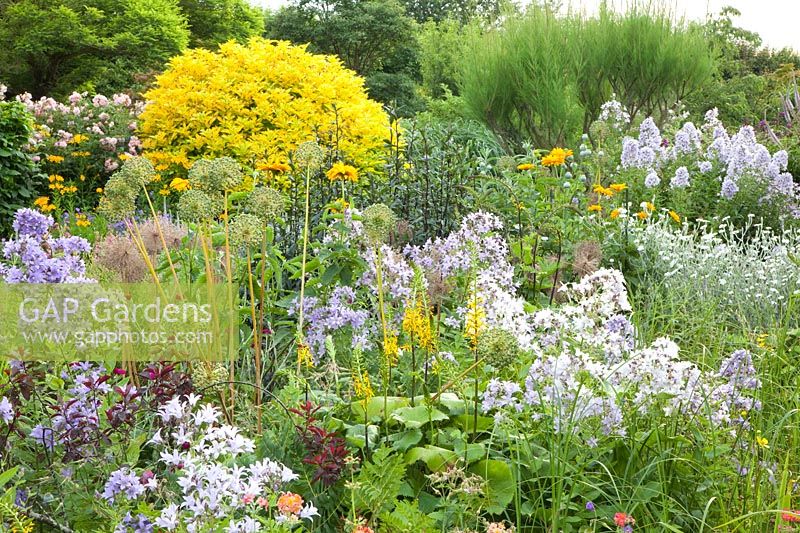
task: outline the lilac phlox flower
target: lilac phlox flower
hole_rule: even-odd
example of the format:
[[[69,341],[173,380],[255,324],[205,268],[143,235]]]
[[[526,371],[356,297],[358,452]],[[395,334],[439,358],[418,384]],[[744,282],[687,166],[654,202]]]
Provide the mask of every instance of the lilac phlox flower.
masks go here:
[[[720,196],[728,200],[733,199],[736,194],[739,190],[738,185],[732,180],[726,177],[723,181],[720,193]]]
[[[647,117],[641,124],[639,130],[639,137],[638,139],[640,146],[645,147],[650,147],[653,151],[657,151],[661,145],[662,141],[662,136],[660,131],[652,117]]]
[[[121,523],[115,528],[114,533],[126,533],[130,532],[137,533],[154,533],[154,525],[148,517],[140,513],[135,516],[128,512]]]
[[[689,178],[689,173],[687,167],[681,165],[676,171],[674,177],[670,181],[670,187],[674,189],[677,188],[685,188],[690,185]]]
[[[412,284],[414,277],[413,270],[404,256],[389,246],[384,244],[380,247],[382,280],[384,288],[392,298],[403,300],[409,298],[412,293]],[[374,248],[368,248],[361,255],[366,262],[368,266],[357,284],[361,286],[368,287],[377,294],[377,260]]]
[[[326,354],[326,337],[348,329],[352,335],[351,340],[351,347],[365,349],[371,346],[368,336],[370,325],[368,324],[369,312],[365,309],[360,309],[356,294],[352,287],[344,286],[336,286],[328,297],[326,302],[317,297],[307,297],[304,302],[304,309],[307,321],[306,338],[316,361]],[[290,309],[290,313],[295,313],[299,308],[299,300],[296,300],[294,308]]]
[[[756,370],[753,363],[752,355],[748,350],[741,349],[733,352],[729,357],[722,361],[718,375],[740,388],[747,389],[759,389],[762,382],[758,379]]]
[[[646,175],[644,183],[647,188],[653,188],[658,186],[661,181],[656,171],[651,168]]]

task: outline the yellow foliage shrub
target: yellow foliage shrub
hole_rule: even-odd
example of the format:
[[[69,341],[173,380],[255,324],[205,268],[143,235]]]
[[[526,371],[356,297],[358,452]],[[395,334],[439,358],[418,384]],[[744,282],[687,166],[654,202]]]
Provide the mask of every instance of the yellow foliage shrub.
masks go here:
[[[246,46],[232,42],[221,45],[218,52],[194,48],[172,59],[167,70],[156,79],[156,87],[146,93],[148,104],[140,119],[145,154],[159,171],[167,175],[183,175],[196,159],[229,156],[252,168],[286,161],[290,153],[302,142],[314,140],[331,149],[338,147],[339,156],[366,171],[377,165],[388,125],[388,119],[380,104],[367,98],[362,79],[342,65],[337,57],[312,54],[306,51],[306,46],[295,46],[286,41],[271,41],[255,37]]]

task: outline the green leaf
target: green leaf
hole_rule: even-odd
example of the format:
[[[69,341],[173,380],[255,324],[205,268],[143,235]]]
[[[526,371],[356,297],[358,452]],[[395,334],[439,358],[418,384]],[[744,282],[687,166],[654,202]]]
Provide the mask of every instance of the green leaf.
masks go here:
[[[479,461],[467,469],[472,473],[480,476],[486,480],[487,484],[487,489],[486,494],[488,502],[487,511],[492,514],[497,514],[502,513],[513,499],[515,491],[515,484],[512,472],[508,464],[504,461],[492,459]]]
[[[404,452],[411,447],[419,443],[423,435],[419,428],[406,431],[390,435],[389,440],[392,444],[392,447],[400,452]]]
[[[430,445],[423,447],[414,447],[405,454],[405,462],[410,465],[419,461],[423,461],[430,470],[436,472],[444,469],[447,465],[455,463],[458,459],[458,455],[454,451]]]
[[[0,474],[0,488],[6,484],[13,479],[17,472],[20,466],[15,466],[5,471]]]
[[[403,407],[396,410],[392,414],[392,419],[396,420],[403,424],[407,429],[415,429],[421,427],[429,422],[448,420],[448,416],[442,412],[435,408],[423,405],[419,405],[414,407]]]
[[[371,398],[366,407],[367,416],[369,420],[386,418],[384,411],[384,397],[380,396]],[[409,402],[408,398],[402,397],[386,397],[386,411],[390,414],[399,408],[407,406]],[[351,409],[357,420],[364,420],[364,401],[356,401],[351,403]]]
[[[379,427],[370,424],[366,430],[364,424],[357,424],[352,426],[348,427],[345,435],[346,439],[349,444],[358,448],[364,448],[366,443],[365,434],[365,430],[368,436],[371,448],[374,448],[377,442],[379,434]]]
[[[147,433],[142,433],[133,437],[126,451],[126,462],[131,466],[135,465],[138,461],[142,445],[145,441],[147,437]]]

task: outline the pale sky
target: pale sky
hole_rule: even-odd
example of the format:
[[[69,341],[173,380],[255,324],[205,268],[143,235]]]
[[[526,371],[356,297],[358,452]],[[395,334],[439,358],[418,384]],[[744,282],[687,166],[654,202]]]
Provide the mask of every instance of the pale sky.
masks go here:
[[[735,22],[737,26],[756,32],[762,37],[764,44],[774,48],[791,47],[800,52],[800,0],[666,0],[666,6],[672,6],[677,15],[696,20],[704,20],[707,13],[718,13],[723,6],[732,5],[743,14]],[[584,9],[590,13],[595,11],[602,0],[574,0],[565,2],[578,9]],[[249,0],[252,4],[275,9],[287,4],[289,0]],[[628,0],[610,0],[611,4],[618,7],[627,5]]]

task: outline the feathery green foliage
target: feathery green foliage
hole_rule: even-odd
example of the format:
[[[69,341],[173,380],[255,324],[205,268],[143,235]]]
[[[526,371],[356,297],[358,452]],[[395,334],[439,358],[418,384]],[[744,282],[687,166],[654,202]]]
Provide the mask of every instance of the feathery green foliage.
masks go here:
[[[470,53],[473,60],[465,63],[462,80],[462,95],[470,112],[485,122],[511,146],[518,146],[525,140],[531,140],[538,146],[557,146],[572,140],[582,130],[587,131],[600,106],[614,91],[632,113],[662,113],[705,81],[712,71],[712,60],[700,29],[676,23],[668,13],[635,5],[624,14],[617,14],[604,7],[596,18],[587,18],[576,15],[558,16],[548,9],[534,7],[520,20],[509,20],[503,28],[475,40]]]

